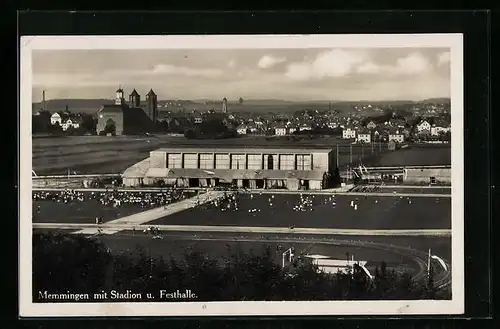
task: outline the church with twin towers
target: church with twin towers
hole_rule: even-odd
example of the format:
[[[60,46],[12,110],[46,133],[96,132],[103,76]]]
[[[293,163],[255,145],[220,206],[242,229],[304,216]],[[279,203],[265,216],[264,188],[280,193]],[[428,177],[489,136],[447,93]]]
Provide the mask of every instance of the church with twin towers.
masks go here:
[[[114,104],[103,104],[97,113],[98,120],[96,129],[98,135],[114,135],[135,134],[149,132],[155,129],[158,118],[158,102],[156,93],[151,88],[145,96],[145,102],[141,102],[141,96],[134,88],[128,97],[127,103],[124,96],[124,91],[121,87],[116,91]]]

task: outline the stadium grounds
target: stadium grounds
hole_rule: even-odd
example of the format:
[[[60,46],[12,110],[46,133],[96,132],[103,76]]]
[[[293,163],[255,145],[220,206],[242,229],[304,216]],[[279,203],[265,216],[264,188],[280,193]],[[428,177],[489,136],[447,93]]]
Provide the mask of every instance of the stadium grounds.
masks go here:
[[[227,208],[228,202],[209,203],[188,209],[150,222],[151,225],[187,225],[230,226],[275,227],[325,228],[348,229],[451,229],[451,197],[418,197],[410,198],[390,195],[384,196],[360,196],[338,195],[334,197],[323,195],[303,195],[303,199],[312,200],[300,210],[296,208],[302,204],[299,194],[255,194],[238,194],[238,209]],[[351,202],[358,206],[356,208],[351,206]]]
[[[367,268],[371,271],[383,261],[392,269],[406,271],[418,279],[425,277],[426,255],[429,248],[449,264],[451,259],[451,238],[447,236],[377,236],[369,234],[369,230],[426,229],[451,229],[451,200],[450,196],[434,197],[417,196],[408,198],[390,194],[386,196],[315,195],[285,194],[240,193],[237,197],[237,211],[234,207],[234,201],[230,193],[226,200],[199,205],[144,224],[151,225],[233,226],[248,227],[277,227],[355,229],[364,230],[367,235],[326,235],[312,234],[244,233],[231,232],[225,233],[199,231],[193,232],[163,231],[157,239],[139,229],[134,231],[124,230],[94,237],[102,240],[113,253],[120,254],[127,253],[138,255],[140,249],[153,256],[180,258],[188,250],[198,250],[216,258],[222,258],[230,250],[253,251],[257,252],[269,245],[275,256],[275,262],[281,263],[283,250],[294,247],[296,255],[319,254],[338,259],[346,259],[353,256],[355,260],[367,261]],[[130,205],[117,207],[102,204],[93,199],[75,202],[35,201],[33,223],[62,223],[85,224],[95,223],[95,216],[102,216],[104,222],[146,210],[142,206]],[[439,269],[437,274],[438,282],[449,283],[450,273]],[[73,233],[79,231],[69,229],[62,232]],[[40,211],[36,215],[36,205],[41,205]]]
[[[338,195],[333,197],[326,195],[303,195],[302,202],[299,194],[241,194],[237,195],[237,211],[230,196],[230,201],[221,200],[196,206],[147,223],[153,225],[184,225],[217,226],[284,227],[351,229],[451,229],[451,197],[404,197],[391,194],[384,196],[360,196]],[[135,204],[126,204],[116,207],[112,204],[103,205],[97,199],[64,203],[53,201],[33,201],[33,223],[62,223],[85,224],[94,223],[96,217],[101,217],[105,222],[147,210],[156,206],[143,206]],[[185,196],[192,195],[196,192],[191,192]],[[356,208],[350,205],[354,203]]]

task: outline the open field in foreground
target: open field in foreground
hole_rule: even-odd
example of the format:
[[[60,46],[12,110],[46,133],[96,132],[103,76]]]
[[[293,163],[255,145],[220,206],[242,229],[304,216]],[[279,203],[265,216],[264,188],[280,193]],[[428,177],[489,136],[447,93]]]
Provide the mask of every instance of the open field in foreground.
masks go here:
[[[266,194],[250,196],[246,194],[238,195],[238,210],[227,210],[227,202],[218,203],[217,206],[213,204],[207,204],[186,210],[151,222],[155,225],[218,225],[241,226],[287,227],[292,225],[296,227],[349,229],[451,229],[451,198],[432,198],[420,197],[411,199],[396,197],[391,195],[378,197],[358,197],[342,195],[331,199],[327,196],[318,195],[312,198],[312,207],[305,207],[306,211],[295,211],[294,206],[300,204],[300,195],[273,195]],[[352,200],[358,205],[357,210],[350,206]]]
[[[66,174],[68,170],[80,174],[103,173],[121,173],[127,168],[149,156],[149,152],[160,147],[180,147],[184,146],[209,147],[287,147],[310,148],[315,147],[336,149],[339,144],[339,165],[342,166],[350,162],[350,141],[332,137],[298,141],[268,140],[262,136],[251,136],[233,139],[217,140],[188,140],[183,137],[176,137],[165,135],[155,136],[117,136],[113,137],[97,136],[81,136],[33,139],[33,148],[32,152],[33,168],[38,175],[59,174]],[[364,165],[380,165],[384,166],[405,165],[428,165],[451,164],[451,154],[449,146],[418,146],[395,151],[387,151],[387,145],[378,146],[364,145],[352,145],[352,161],[357,164],[362,156]]]

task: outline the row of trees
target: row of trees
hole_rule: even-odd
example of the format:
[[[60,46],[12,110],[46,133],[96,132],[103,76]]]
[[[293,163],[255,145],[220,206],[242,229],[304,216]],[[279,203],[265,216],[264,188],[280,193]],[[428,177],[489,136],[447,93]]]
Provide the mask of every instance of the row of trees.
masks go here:
[[[150,257],[147,252],[138,247],[134,254],[113,255],[102,242],[81,236],[58,233],[35,233],[33,239],[33,295],[35,301],[41,301],[39,292],[61,293],[74,292],[92,294],[96,292],[114,290],[124,292],[128,290],[145,294],[150,293],[157,297],[159,290],[173,291],[189,289],[198,296],[197,301],[301,300],[323,300],[438,299],[450,298],[448,292],[435,289],[432,272],[426,284],[415,282],[410,275],[389,270],[383,262],[371,281],[360,268],[355,266],[351,273],[339,273],[332,275],[319,272],[316,267],[306,260],[298,259],[288,268],[284,269],[275,262],[275,256],[283,252],[266,247],[262,252],[243,252],[228,245],[226,255],[219,259],[211,258],[197,250],[187,250],[183,259],[172,258],[168,259]]]

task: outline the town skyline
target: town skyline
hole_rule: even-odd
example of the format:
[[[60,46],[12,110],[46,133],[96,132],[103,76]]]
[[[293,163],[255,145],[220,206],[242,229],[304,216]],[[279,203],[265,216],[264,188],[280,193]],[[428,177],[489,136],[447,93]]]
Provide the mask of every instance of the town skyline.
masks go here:
[[[33,77],[32,96],[33,102],[41,102],[42,91],[46,89],[46,100],[57,99],[113,99],[117,88],[123,88],[126,96],[134,89],[144,96],[151,88],[157,93],[159,100],[219,100],[225,97],[236,102],[241,96],[244,100],[272,100],[296,102],[312,102],[316,101],[349,102],[418,101],[435,98],[450,98],[450,54],[447,48],[382,48],[350,49],[342,48],[296,49],[282,49],[152,50],[39,50],[33,51]]]

